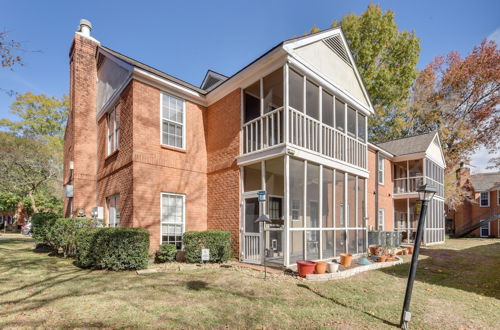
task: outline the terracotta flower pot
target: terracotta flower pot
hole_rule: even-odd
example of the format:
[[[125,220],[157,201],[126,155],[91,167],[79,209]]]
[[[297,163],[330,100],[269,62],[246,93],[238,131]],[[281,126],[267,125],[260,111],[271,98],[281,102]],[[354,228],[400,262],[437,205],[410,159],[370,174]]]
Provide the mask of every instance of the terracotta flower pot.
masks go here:
[[[413,254],[414,247],[412,246],[408,246],[408,248],[407,246],[408,254]]]
[[[379,256],[378,258],[378,262],[386,262],[388,257],[389,256],[382,255],[384,256]]]
[[[352,254],[342,253],[340,255],[340,264],[346,267],[349,267],[351,265],[352,259]]]
[[[327,264],[326,262],[320,261],[318,262],[316,262],[315,269],[315,273],[318,274],[324,274],[326,272]]]
[[[300,277],[306,277],[307,274],[312,274],[314,271],[315,267],[315,263],[311,261],[301,260],[299,260],[295,263],[297,263],[297,269]]]

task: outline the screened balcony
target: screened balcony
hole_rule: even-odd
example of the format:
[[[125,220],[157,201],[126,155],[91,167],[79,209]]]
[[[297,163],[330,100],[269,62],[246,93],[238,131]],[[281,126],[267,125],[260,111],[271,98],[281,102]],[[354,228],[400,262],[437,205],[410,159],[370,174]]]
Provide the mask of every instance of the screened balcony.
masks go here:
[[[399,195],[416,193],[419,186],[425,183],[429,183],[437,188],[436,196],[440,197],[444,197],[444,169],[440,168],[437,164],[426,158],[397,162],[394,165],[394,195]],[[424,169],[424,162],[425,164],[425,172]]]
[[[243,136],[242,154],[248,154],[255,153],[278,146],[286,145],[326,157],[356,167],[367,169],[367,146],[366,142],[367,122],[365,115],[327,89],[295,70],[286,66],[273,72],[244,89],[243,94],[243,123],[242,130]]]

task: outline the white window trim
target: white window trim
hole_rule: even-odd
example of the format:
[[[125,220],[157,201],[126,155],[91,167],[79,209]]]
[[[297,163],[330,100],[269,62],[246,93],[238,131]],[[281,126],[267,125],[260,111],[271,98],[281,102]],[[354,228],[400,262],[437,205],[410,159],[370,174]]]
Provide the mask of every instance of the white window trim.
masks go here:
[[[488,233],[487,235],[482,235],[482,230],[484,229],[483,226],[480,226],[479,229],[479,234],[480,238],[486,238],[490,236],[491,232],[491,223],[490,221],[487,225]]]
[[[496,191],[497,195],[497,205],[500,206],[500,189]]]
[[[484,192],[480,192],[479,199],[479,206],[482,207],[490,207],[490,191],[482,191]],[[482,201],[481,194],[483,193],[487,193],[488,199],[487,197],[488,203],[487,205],[482,205]]]
[[[384,231],[385,227],[385,209],[381,208],[379,208],[378,211],[378,225],[377,230],[380,231]],[[382,229],[379,228],[382,227]]]
[[[377,156],[378,158],[377,162],[378,164],[377,168],[378,176],[378,182],[376,182],[380,185],[384,185],[385,183],[385,159],[379,152]],[[381,170],[380,168],[381,166]],[[381,172],[381,176],[380,174]]]
[[[163,236],[163,225],[162,227],[163,221],[163,209],[162,200],[163,196],[181,196],[182,198],[182,208],[183,206],[182,215],[182,237],[186,230],[185,228],[186,226],[186,195],[184,194],[173,193],[165,192],[161,192],[160,195],[160,230],[159,229],[160,235],[160,245],[163,244],[163,240],[162,242]],[[184,247],[183,239],[181,239],[181,251],[182,249],[183,251]]]
[[[160,112],[159,110],[160,118],[160,143],[161,145],[166,147],[185,151],[186,149],[186,103],[185,99],[176,96],[162,91],[161,93],[160,91]],[[183,106],[183,113],[182,134],[182,147],[173,146],[166,144],[163,143],[163,95],[166,95],[177,99],[182,100]],[[172,121],[171,120],[165,119],[167,121],[174,122],[172,123],[178,124],[180,123]]]
[[[119,133],[120,125],[116,118],[117,118],[117,107],[115,106],[112,111],[110,111],[107,115],[106,126],[107,124],[107,154],[108,156],[112,154],[116,151],[118,150],[119,144]],[[113,132],[110,132],[110,124],[109,126],[111,119],[113,122]],[[113,145],[110,144],[110,137],[113,136]],[[113,118],[110,117],[113,116]]]

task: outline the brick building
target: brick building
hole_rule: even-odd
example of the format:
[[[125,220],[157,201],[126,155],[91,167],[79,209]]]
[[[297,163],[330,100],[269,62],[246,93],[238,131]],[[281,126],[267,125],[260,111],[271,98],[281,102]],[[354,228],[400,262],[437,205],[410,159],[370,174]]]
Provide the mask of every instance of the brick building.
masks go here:
[[[448,212],[447,217],[449,233],[459,237],[470,234],[479,237],[500,237],[500,172],[471,174],[470,169],[462,164],[460,168],[456,171],[457,182],[466,192],[466,197],[458,207],[453,211]]]
[[[299,259],[329,259],[343,252],[357,254],[366,252],[367,222],[367,181],[373,172],[373,155],[367,142],[367,116],[373,115],[373,109],[340,28],[329,29],[312,35],[284,41],[230,77],[209,70],[199,88],[105,47],[90,35],[91,24],[83,19],[70,49],[70,96],[71,106],[65,138],[64,181],[66,194],[64,211],[66,216],[92,216],[103,219],[106,226],[126,226],[146,228],[151,232],[151,251],[156,250],[161,243],[172,243],[182,249],[182,232],[213,229],[230,231],[235,254],[243,261],[258,263],[262,261],[263,251],[267,251],[270,260],[289,267]],[[409,159],[373,146],[390,161],[405,161]],[[254,221],[263,212],[273,220],[265,229]],[[387,205],[384,229],[395,229],[390,219],[393,210]],[[259,190],[267,190],[266,202],[260,206],[256,195]],[[392,177],[387,176],[387,185],[378,189],[392,189]],[[392,165],[387,161],[387,173],[392,173]]]

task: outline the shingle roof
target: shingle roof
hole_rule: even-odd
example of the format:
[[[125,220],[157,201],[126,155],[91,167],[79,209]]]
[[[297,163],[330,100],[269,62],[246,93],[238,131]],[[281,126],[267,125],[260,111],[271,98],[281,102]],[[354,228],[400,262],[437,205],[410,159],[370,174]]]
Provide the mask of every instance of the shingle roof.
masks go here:
[[[425,152],[432,141],[436,133],[437,132],[433,131],[426,134],[403,138],[398,139],[378,144],[375,144],[379,147],[395,155],[396,156],[400,156],[409,154]]]
[[[487,191],[491,190],[500,189],[500,172],[495,172],[491,173],[482,173],[474,174],[470,176],[470,181],[475,191]]]

